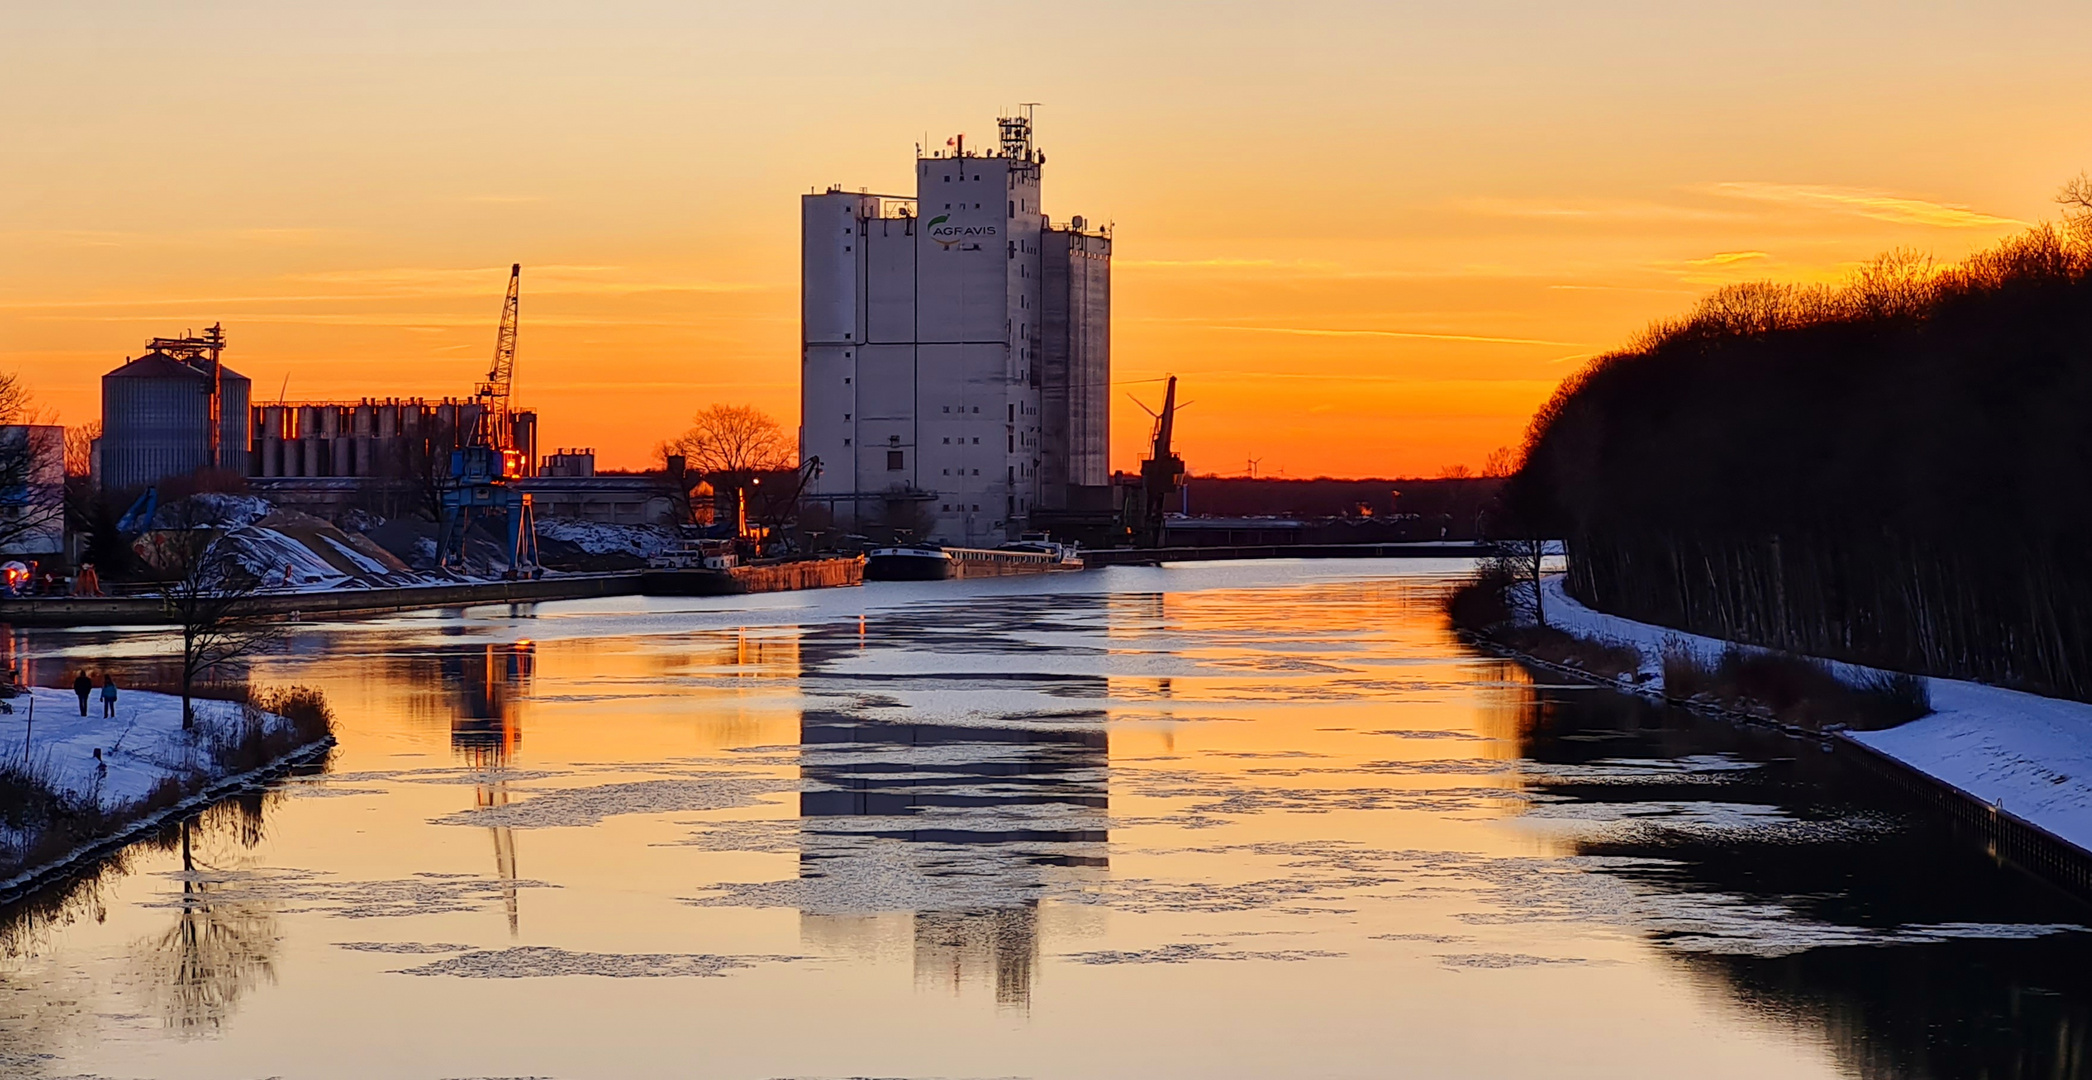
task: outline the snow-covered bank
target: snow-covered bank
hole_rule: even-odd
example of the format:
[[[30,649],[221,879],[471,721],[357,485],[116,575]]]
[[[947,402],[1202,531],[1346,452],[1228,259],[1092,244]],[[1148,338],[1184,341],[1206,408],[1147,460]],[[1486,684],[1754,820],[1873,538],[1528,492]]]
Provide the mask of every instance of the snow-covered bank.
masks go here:
[[[2056,699],[1960,680],[1925,678],[1934,713],[1886,730],[1848,732],[1847,737],[1987,803],[1996,805],[2078,847],[2092,851],[2092,704]],[[1705,665],[1717,661],[1728,642],[1596,612],[1568,596],[1558,576],[1546,581],[1545,612],[1550,625],[1577,635],[1634,647],[1642,654],[1645,686],[1660,687],[1665,649],[1688,649]],[[1856,665],[1831,663],[1834,674],[1853,682],[1878,672]]]
[[[315,695],[300,700],[308,707],[285,709],[299,719],[226,701],[196,700],[196,730],[183,732],[179,696],[121,689],[114,717],[104,718],[99,686],[90,698],[87,717],[81,716],[76,695],[71,690],[36,688],[6,701],[10,712],[0,713],[0,783],[9,793],[5,816],[0,818],[0,878],[32,878],[55,866],[64,865],[123,829],[207,790],[227,778],[267,768],[283,758],[297,756],[329,741],[325,711]]]
[[[92,691],[86,718],[79,715],[78,699],[71,690],[38,688],[8,701],[13,714],[0,714],[0,761],[18,762],[27,744],[31,773],[47,780],[54,791],[109,812],[146,797],[162,779],[209,766],[208,756],[201,743],[183,737],[179,697],[146,691],[120,690],[115,719],[104,719],[99,685]],[[220,728],[240,721],[240,707],[231,701],[199,700],[194,702],[200,728]],[[284,724],[284,718],[270,714],[267,722]],[[95,760],[95,750],[101,750],[102,762]],[[34,699],[33,725],[29,704]]]

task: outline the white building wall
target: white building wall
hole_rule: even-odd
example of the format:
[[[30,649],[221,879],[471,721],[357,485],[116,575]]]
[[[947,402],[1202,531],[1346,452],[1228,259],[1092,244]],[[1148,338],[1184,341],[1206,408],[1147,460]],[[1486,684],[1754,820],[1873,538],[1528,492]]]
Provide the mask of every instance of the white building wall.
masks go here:
[[[1040,168],[1036,158],[989,156],[919,158],[913,217],[883,216],[879,198],[833,191],[804,198],[802,452],[821,455],[825,469],[809,493],[833,500],[844,527],[862,528],[886,514],[885,494],[917,492],[928,537],[952,544],[990,544],[1016,536],[1038,501],[1042,452],[1038,359],[1041,339]]]
[[[808,483],[810,496],[857,491],[855,401],[859,266],[857,234],[862,205],[860,196],[838,193],[806,196],[802,201],[802,393],[799,447],[802,462],[816,456],[822,461],[822,473]]]

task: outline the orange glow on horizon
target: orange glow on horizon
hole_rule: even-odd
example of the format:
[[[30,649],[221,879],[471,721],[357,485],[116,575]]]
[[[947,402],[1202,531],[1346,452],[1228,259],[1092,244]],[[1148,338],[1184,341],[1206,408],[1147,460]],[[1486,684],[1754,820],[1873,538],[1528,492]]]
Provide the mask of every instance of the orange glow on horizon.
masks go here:
[[[944,41],[1038,38],[1031,14],[922,8],[669,10],[628,2],[524,14],[493,29],[461,4],[380,1],[348,11],[179,12],[132,4],[116,19],[56,8],[22,13],[0,49],[1,136],[14,148],[0,210],[0,369],[20,371],[67,424],[99,417],[98,379],[154,336],[224,322],[228,364],[253,379],[256,401],[468,394],[487,368],[508,263],[524,264],[516,401],[541,413],[540,446],[594,446],[603,468],[640,468],[705,405],[746,402],[797,423],[798,193],[833,183],[905,191],[913,148],[963,130],[986,144],[998,106],[1037,100],[1048,212],[1115,224],[1114,467],[1134,468],[1150,422],[1126,395],[1153,402],[1161,375],[1182,377],[1181,448],[1193,472],[1296,476],[1427,476],[1520,440],[1529,414],[1576,365],[1723,283],[1761,278],[1825,281],[1894,246],[1956,259],[2053,212],[2050,194],[2084,167],[2092,86],[2069,44],[2092,30],[2092,10],[2052,3],[2004,14],[1922,3],[1888,37],[1870,15],[1781,1],[1747,12],[1503,4],[1469,8],[1214,8],[1189,30],[1173,8],[1074,4],[1054,18],[1097,30],[1072,54],[1041,36],[1036,66]],[[136,58],[172,36],[219,42],[205,78],[176,80]],[[845,52],[810,61],[813,25]]]

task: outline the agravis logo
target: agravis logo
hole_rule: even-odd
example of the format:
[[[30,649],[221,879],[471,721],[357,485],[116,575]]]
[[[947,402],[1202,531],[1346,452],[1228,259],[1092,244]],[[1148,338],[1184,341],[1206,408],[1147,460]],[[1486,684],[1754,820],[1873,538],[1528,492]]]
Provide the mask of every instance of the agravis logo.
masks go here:
[[[949,248],[964,241],[992,239],[999,235],[999,227],[992,225],[964,225],[951,222],[948,213],[931,219],[924,226],[927,235],[944,247]]]

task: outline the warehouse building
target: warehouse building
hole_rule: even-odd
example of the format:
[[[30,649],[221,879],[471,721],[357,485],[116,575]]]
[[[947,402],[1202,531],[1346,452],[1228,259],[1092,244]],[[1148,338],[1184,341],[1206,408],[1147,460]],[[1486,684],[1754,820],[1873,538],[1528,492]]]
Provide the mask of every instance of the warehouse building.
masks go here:
[[[915,197],[852,193],[836,188],[802,198],[802,460],[818,456],[824,468],[808,485],[807,501],[833,508],[838,526],[849,531],[885,523],[947,543],[982,544],[1015,537],[1042,513],[1109,503],[1110,232],[1090,229],[1080,216],[1056,226],[1042,210],[1043,155],[1033,147],[1030,116],[1000,118],[998,147],[976,154],[955,138],[951,150],[917,155]]]

